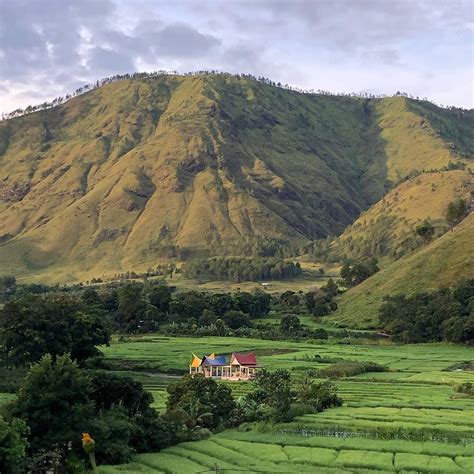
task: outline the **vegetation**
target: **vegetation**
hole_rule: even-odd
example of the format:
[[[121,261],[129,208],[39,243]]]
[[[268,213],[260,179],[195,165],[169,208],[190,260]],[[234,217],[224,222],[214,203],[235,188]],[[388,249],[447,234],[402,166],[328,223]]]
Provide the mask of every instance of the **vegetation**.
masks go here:
[[[341,361],[330,365],[320,370],[319,375],[323,377],[335,378],[348,377],[360,374],[372,372],[384,372],[388,370],[387,368],[377,363],[370,362],[350,361]]]
[[[340,340],[321,343],[309,342],[267,341],[245,338],[163,338],[151,335],[114,344],[105,349],[106,359],[133,362],[148,361],[148,371],[186,370],[190,352],[205,353],[214,350],[219,353],[228,353],[233,350],[256,352],[259,362],[270,371],[285,369],[291,374],[290,391],[300,400],[292,399],[290,412],[294,417],[291,422],[260,423],[237,430],[225,430],[200,441],[182,443],[158,452],[135,456],[132,463],[123,466],[99,467],[100,472],[138,471],[147,469],[177,471],[185,466],[190,473],[214,468],[256,471],[287,472],[313,472],[317,470],[365,470],[395,472],[403,469],[418,472],[459,472],[459,468],[470,471],[474,458],[472,448],[474,433],[471,421],[474,408],[473,399],[456,390],[459,385],[473,380],[473,375],[464,361],[472,359],[472,349],[461,345],[445,344],[392,345],[387,343],[366,345],[362,343],[342,344]],[[365,366],[367,360],[377,361],[390,371],[364,372],[331,380],[344,404],[320,412],[307,406],[301,411],[308,381],[316,385],[326,382],[318,376],[320,370],[338,361],[348,363],[359,362]],[[247,394],[255,391],[255,385],[247,383],[223,383],[231,389],[234,397],[243,402]],[[157,404],[167,389],[156,386],[156,378],[144,373],[138,374],[153,391]],[[454,369],[461,364],[465,369]],[[248,403],[248,409],[256,406]]]
[[[110,327],[103,309],[98,305],[87,305],[76,298],[69,295],[52,293],[45,296],[35,295],[27,295],[7,302],[0,312],[0,339],[2,346],[2,357],[7,364],[22,365],[37,361],[45,354],[50,353],[54,359],[59,355],[70,353],[73,359],[80,361],[100,354],[96,346],[110,343]]]
[[[171,419],[179,419],[181,424],[186,426],[190,430],[201,428],[215,429],[224,426],[230,426],[238,421],[235,414],[236,404],[229,387],[217,383],[212,379],[201,376],[185,376],[179,381],[168,386],[167,417]]]
[[[420,293],[410,297],[399,295],[388,297],[380,310],[380,321],[384,328],[398,340],[411,343],[441,341],[461,342],[474,340],[474,279],[463,281],[452,289],[444,288],[432,293]]]
[[[430,292],[443,287],[452,286],[464,279],[470,279],[474,277],[473,271],[474,265],[474,241],[472,237],[474,230],[474,215],[472,213],[456,226],[453,232],[449,232],[411,254],[403,257],[380,271],[359,285],[344,293],[338,301],[338,308],[334,314],[328,317],[333,321],[348,327],[366,328],[371,327],[379,327],[379,310],[383,303],[385,296],[390,295],[402,294],[408,297],[421,292]]]
[[[235,255],[285,258],[308,241],[339,234],[373,203],[379,201],[393,184],[417,171],[448,168],[449,163],[467,163],[472,152],[469,141],[459,138],[472,124],[472,113],[429,108],[429,120],[425,107],[410,108],[414,101],[401,95],[381,99],[299,93],[253,77],[210,74],[180,76],[154,73],[106,79],[102,88],[87,87],[88,92],[57,106],[0,122],[3,181],[0,185],[0,210],[2,214],[0,255],[4,272],[50,282],[101,279],[133,270],[139,273],[169,261],[209,255]],[[154,150],[158,149],[172,161],[155,160]],[[443,125],[441,135],[430,120]],[[460,169],[449,173],[468,173]]]
[[[373,258],[365,262],[356,263],[351,265],[347,263],[342,267],[341,272],[341,277],[346,287],[352,287],[357,285],[361,283],[365,280],[379,271],[378,262],[376,258]]]
[[[23,420],[28,429],[23,429],[22,436],[26,436],[29,468],[33,470],[42,470],[55,469],[80,471],[84,469],[81,459],[82,455],[81,433],[85,431],[92,433],[94,438],[100,440],[96,448],[97,457],[103,462],[122,462],[130,459],[131,453],[163,448],[173,442],[175,427],[156,413],[150,406],[151,398],[150,394],[144,391],[140,384],[122,377],[92,372],[79,368],[68,356],[59,356],[55,362],[50,355],[46,355],[37,363],[32,366],[18,393],[18,398],[7,408],[8,416],[17,424],[16,419]]]
[[[26,424],[20,419],[14,418],[9,421],[0,416],[0,472],[15,474],[20,474],[25,471],[26,465],[26,451],[27,445],[26,436],[28,429]]]
[[[187,277],[198,279],[219,280],[231,280],[236,282],[247,281],[278,280],[292,278],[299,275],[301,271],[300,263],[287,262],[281,259],[272,258],[250,259],[216,257],[211,259],[195,260],[184,265],[183,272]]]
[[[467,206],[466,201],[462,199],[457,200],[449,203],[447,208],[446,215],[446,219],[449,225],[453,226],[459,223],[467,214]]]
[[[178,75],[153,73],[119,76],[77,90],[75,95],[16,112],[0,124],[0,154],[4,178],[0,185],[0,260],[0,340],[3,364],[0,368],[0,472],[85,472],[87,459],[80,437],[86,431],[95,441],[95,453],[102,472],[195,472],[219,469],[274,472],[355,471],[469,472],[474,469],[473,440],[472,349],[462,343],[474,340],[473,217],[470,213],[473,177],[468,165],[474,153],[471,136],[473,113],[459,109],[445,110],[399,93],[393,99],[301,93],[262,78],[221,74]],[[228,354],[234,351],[255,351],[262,368],[252,382],[228,382],[186,375],[190,352]],[[88,285],[54,286],[24,283],[44,277],[48,282],[84,280]],[[239,291],[200,291],[214,280]],[[330,325],[384,328],[384,332],[352,331]],[[274,294],[248,287],[267,279]],[[191,292],[173,282],[197,279]],[[292,283],[309,279],[304,292]],[[331,280],[341,263],[341,280]]]
[[[440,171],[419,172],[399,184],[375,204],[357,218],[355,222],[346,228],[340,237],[328,241],[316,241],[309,250],[317,261],[344,261],[345,259],[355,261],[376,257],[381,262],[390,262],[410,253],[431,240],[444,234],[449,228],[446,219],[447,208],[449,203],[458,199],[469,201],[472,188],[472,173],[467,170],[438,170]],[[429,222],[428,233],[424,233],[425,222]]]

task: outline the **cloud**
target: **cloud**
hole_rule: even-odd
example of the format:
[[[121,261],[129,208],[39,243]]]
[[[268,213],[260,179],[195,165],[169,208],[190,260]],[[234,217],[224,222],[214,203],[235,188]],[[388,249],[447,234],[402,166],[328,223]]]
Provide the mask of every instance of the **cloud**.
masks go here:
[[[5,110],[27,105],[29,100],[45,99],[68,92],[70,88],[105,76],[135,71],[139,68],[191,70],[209,68],[269,76],[273,79],[303,87],[345,90],[375,90],[388,93],[398,89],[457,105],[474,106],[470,84],[463,84],[446,91],[446,84],[457,84],[454,75],[465,80],[473,79],[473,9],[470,0],[399,0],[395,2],[374,0],[280,0],[242,1],[214,0],[169,2],[162,0],[11,0],[0,0],[0,87],[3,92],[0,107]]]

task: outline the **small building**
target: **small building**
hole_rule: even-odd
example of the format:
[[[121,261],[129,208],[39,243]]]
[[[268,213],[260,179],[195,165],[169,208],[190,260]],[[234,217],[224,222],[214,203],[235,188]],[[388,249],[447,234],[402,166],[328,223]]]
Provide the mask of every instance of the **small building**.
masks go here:
[[[254,353],[249,353],[245,354],[241,353],[232,353],[230,361],[230,365],[231,371],[230,375],[245,379],[254,378],[256,371],[259,367],[257,363],[256,357]]]
[[[245,354],[236,352],[231,354],[229,363],[228,364],[225,355],[219,356],[214,353],[200,358],[193,353],[191,362],[189,366],[189,372],[191,375],[202,374],[207,377],[219,378],[225,380],[249,380],[253,378],[258,369],[262,367],[258,365],[256,357],[254,353],[249,353]]]

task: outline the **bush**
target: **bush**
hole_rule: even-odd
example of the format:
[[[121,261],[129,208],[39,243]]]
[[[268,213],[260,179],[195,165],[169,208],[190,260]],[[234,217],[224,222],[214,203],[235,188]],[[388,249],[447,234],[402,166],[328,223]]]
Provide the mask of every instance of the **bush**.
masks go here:
[[[319,376],[324,377],[335,378],[348,377],[369,372],[385,372],[390,370],[388,368],[379,364],[371,362],[342,361],[341,361],[319,370]]]
[[[221,425],[229,425],[230,414],[237,408],[230,388],[222,384],[218,384],[213,380],[202,375],[194,375],[196,376],[185,375],[179,381],[169,385],[167,389],[168,394],[167,409],[171,412],[175,412],[174,416],[181,419],[188,429],[192,429],[198,426],[203,428],[214,429]]]

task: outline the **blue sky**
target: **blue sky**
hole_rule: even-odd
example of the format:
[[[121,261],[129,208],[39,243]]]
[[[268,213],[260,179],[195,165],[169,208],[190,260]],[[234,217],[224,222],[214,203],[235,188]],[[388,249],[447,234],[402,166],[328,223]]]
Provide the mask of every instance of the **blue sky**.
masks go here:
[[[163,69],[175,69],[182,72],[201,69],[213,69],[267,76],[274,80],[309,89],[323,89],[335,92],[356,92],[391,93],[400,90],[445,104],[473,108],[474,28],[474,2],[470,0],[276,0],[272,1],[256,0],[173,0],[0,0],[0,111],[7,111],[63,95],[88,82],[117,73]]]

